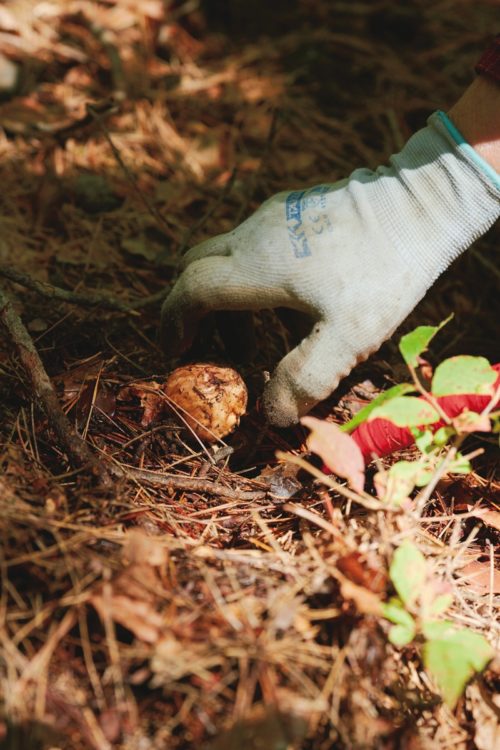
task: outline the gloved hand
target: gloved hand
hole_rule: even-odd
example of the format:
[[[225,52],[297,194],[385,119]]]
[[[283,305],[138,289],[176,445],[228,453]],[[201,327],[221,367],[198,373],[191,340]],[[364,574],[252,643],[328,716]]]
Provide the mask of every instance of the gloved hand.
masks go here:
[[[420,300],[439,274],[498,218],[500,211],[500,177],[462,138],[444,113],[438,112],[429,117],[428,126],[417,132],[399,153],[390,158],[390,164],[373,171],[358,168],[347,180],[299,191],[280,193],[264,203],[252,216],[234,230],[202,243],[186,253],[183,272],[162,307],[161,335],[164,350],[173,357],[190,346],[201,318],[212,310],[253,310],[286,306],[310,314],[315,322],[309,335],[281,360],[265,388],[263,400],[268,420],[278,426],[289,426],[331,393],[340,380],[386,340]]]

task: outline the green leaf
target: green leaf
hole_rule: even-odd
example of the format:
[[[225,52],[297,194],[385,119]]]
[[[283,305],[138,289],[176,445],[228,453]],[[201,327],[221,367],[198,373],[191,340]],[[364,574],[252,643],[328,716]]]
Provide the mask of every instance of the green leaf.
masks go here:
[[[437,431],[434,435],[434,444],[438,447],[445,445],[456,432],[451,426],[443,426],[437,430]]]
[[[427,350],[429,343],[442,327],[448,323],[452,318],[453,314],[443,321],[437,326],[420,326],[400,339],[399,346],[400,351],[407,365],[415,368],[418,364],[418,358],[423,352]]]
[[[382,604],[382,613],[384,617],[395,624],[389,631],[389,638],[390,642],[399,647],[406,645],[412,641],[416,633],[416,624],[412,616],[405,608],[401,600],[393,596],[388,602]]]
[[[398,625],[402,625],[409,628],[416,627],[414,619],[404,606],[404,605],[401,599],[393,596],[386,602],[382,603],[382,615],[391,622]]]
[[[448,610],[452,603],[454,598],[452,593],[443,593],[436,596],[429,607],[428,612],[429,617],[437,617],[442,614],[447,610]]]
[[[421,453],[427,453],[431,451],[433,447],[434,435],[430,430],[419,430],[416,428],[411,428],[411,431],[414,437],[417,446]]]
[[[416,600],[421,593],[426,580],[427,570],[427,563],[425,558],[413,543],[406,541],[395,551],[390,568],[390,578],[400,598],[407,606]]]
[[[393,465],[383,476],[383,484],[378,480],[381,492],[379,493],[377,488],[377,494],[382,495],[384,501],[393,505],[399,505],[406,499],[415,487],[416,479],[420,468],[417,462],[411,462],[402,460]]]
[[[439,420],[439,415],[435,408],[424,400],[416,397],[406,396],[394,398],[389,402],[374,409],[369,416],[370,421],[377,418],[382,418],[388,420],[401,427],[416,427],[427,424],[432,424]]]
[[[448,471],[449,473],[462,474],[469,474],[472,470],[472,466],[469,460],[465,458],[462,454],[458,453],[456,457],[449,466]]]
[[[491,432],[491,422],[488,414],[482,414],[472,411],[465,411],[453,418],[453,426],[458,434],[477,432]]]
[[[415,485],[418,487],[424,487],[430,482],[433,477],[435,472],[433,468],[422,467],[418,473],[415,480]]]
[[[410,628],[402,625],[395,625],[390,628],[388,636],[389,641],[394,645],[398,647],[402,647],[407,645],[414,639],[416,631],[415,627]]]
[[[341,426],[340,430],[347,432],[351,432],[360,424],[366,420],[374,409],[383,404],[399,396],[415,391],[414,385],[407,383],[395,385],[382,393],[365,406],[348,422]]]
[[[440,396],[465,394],[493,395],[493,386],[499,374],[493,369],[486,358],[467,355],[461,355],[445,360],[436,368],[432,382],[432,392],[434,396]]]
[[[458,629],[449,620],[423,624],[424,635],[428,639],[423,648],[423,658],[425,666],[433,676],[448,706],[453,708],[461,695],[467,683],[475,673],[482,671],[494,655],[494,651],[483,636],[466,629]]]

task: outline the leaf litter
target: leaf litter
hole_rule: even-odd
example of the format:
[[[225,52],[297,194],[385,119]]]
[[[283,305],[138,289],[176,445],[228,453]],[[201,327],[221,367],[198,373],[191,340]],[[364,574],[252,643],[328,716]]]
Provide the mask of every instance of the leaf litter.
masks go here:
[[[431,110],[451,103],[460,93],[493,25],[495,8],[486,0],[471,7],[457,0],[438,8],[416,0],[403,8],[382,0],[369,4],[303,0],[284,14],[267,8],[273,35],[257,34],[238,2],[220,30],[216,3],[10,1],[0,7],[0,47],[6,80],[18,79],[0,98],[1,265],[74,295],[46,297],[6,275],[2,282],[13,296],[15,310],[34,325],[29,329],[71,422],[100,459],[121,469],[111,489],[98,487],[85,469],[74,470],[31,392],[24,371],[5,336],[0,351],[2,401],[0,717],[0,741],[67,749],[231,747],[305,748],[490,747],[498,733],[498,660],[468,690],[453,712],[442,703],[414,646],[398,649],[388,641],[390,624],[378,615],[391,592],[388,576],[394,550],[410,539],[455,600],[448,619],[498,642],[498,497],[492,436],[483,436],[486,449],[470,475],[441,480],[420,515],[405,506],[388,513],[355,503],[339,484],[317,485],[298,465],[276,463],[275,450],[305,455],[305,430],[266,431],[256,400],[267,370],[287,349],[290,334],[273,313],[265,312],[255,320],[261,348],[251,363],[240,368],[252,395],[250,411],[233,437],[213,447],[193,440],[181,418],[149,423],[134,405],[120,400],[122,390],[165,377],[168,367],[156,343],[159,294],[171,283],[183,247],[231,228],[277,190],[338,179],[360,165],[374,166],[400,146]],[[447,272],[406,324],[405,332],[421,322],[437,324],[454,311],[456,321],[440,337],[439,357],[468,354],[494,357],[496,293],[490,258],[499,238],[493,231]],[[342,391],[315,412],[343,425],[374,397],[399,381],[397,346],[392,340],[344,382]],[[218,337],[204,336],[199,359],[226,362]],[[159,486],[153,479],[160,474],[172,479]],[[414,461],[413,447],[398,455]]]

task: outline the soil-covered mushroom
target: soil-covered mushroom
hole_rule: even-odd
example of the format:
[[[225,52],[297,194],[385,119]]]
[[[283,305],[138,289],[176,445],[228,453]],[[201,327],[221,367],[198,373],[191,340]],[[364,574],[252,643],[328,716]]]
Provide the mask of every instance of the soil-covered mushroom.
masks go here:
[[[232,432],[239,423],[240,417],[245,413],[248,395],[244,381],[235,369],[209,364],[193,364],[177,368],[171,373],[164,386],[164,391],[172,406],[200,439],[209,442],[214,442]]]

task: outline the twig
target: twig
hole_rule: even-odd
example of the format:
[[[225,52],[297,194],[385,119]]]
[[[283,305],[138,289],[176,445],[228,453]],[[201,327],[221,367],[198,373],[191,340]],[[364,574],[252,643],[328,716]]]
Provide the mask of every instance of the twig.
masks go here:
[[[136,310],[162,301],[167,295],[171,288],[171,285],[166,285],[164,288],[153,294],[133,301],[130,303],[129,308],[132,310]]]
[[[443,409],[436,398],[428,391],[425,388],[422,384],[416,372],[416,369],[410,364],[406,364],[409,370],[415,385],[416,389],[422,396],[437,412],[441,418],[448,426],[452,421]]]
[[[321,482],[349,500],[357,503],[370,510],[379,510],[383,509],[387,511],[395,510],[385,505],[365,494],[361,495],[348,489],[328,476],[308,462],[298,456],[278,450],[274,453],[278,459],[284,461],[294,464],[305,470]]]
[[[28,332],[4,291],[0,289],[0,319],[6,327],[16,351],[30,381],[31,385],[71,462],[78,466],[89,465],[95,469],[104,483],[109,479],[106,471],[97,463],[93,454],[87,445],[74,430],[59,402],[55,390],[38,353]]]
[[[124,478],[128,477],[155,485],[177,490],[204,493],[226,498],[237,501],[245,501],[249,502],[263,499],[267,496],[265,491],[246,491],[236,490],[208,480],[200,478],[165,474],[131,467],[124,467],[112,466],[112,472],[120,475]]]
[[[127,93],[125,76],[119,50],[111,41],[111,34],[109,30],[101,27],[96,23],[90,23],[89,26],[91,32],[100,43],[105,51],[110,63],[112,80],[114,89],[114,97],[119,100],[123,100]]]
[[[182,255],[189,246],[192,238],[197,231],[201,229],[216,210],[223,202],[229,194],[234,184],[237,173],[236,167],[234,168],[224,188],[219,195],[195,224],[190,227],[183,238],[178,251],[179,255]]]
[[[92,307],[99,306],[105,309],[118,311],[127,313],[136,316],[140,314],[133,309],[133,305],[125,303],[106,292],[92,292],[86,293],[74,292],[60,288],[49,283],[39,281],[24,273],[5,265],[0,265],[0,275],[35,292],[40,295],[48,299],[62,301],[86,307]]]
[[[278,111],[273,108],[271,123],[262,154],[261,165],[252,175],[249,181],[249,189],[245,198],[237,214],[235,222],[236,225],[240,224],[252,200],[257,188],[257,180],[262,171],[262,164],[266,163],[270,154],[277,132],[278,126]]]
[[[130,184],[136,194],[149,212],[163,228],[169,237],[173,239],[172,229],[162,215],[154,205],[138,186],[136,179],[132,172],[123,160],[106,127],[102,121],[101,113],[95,109],[92,105],[87,104],[86,108],[88,113],[93,117],[111,148],[114,156],[116,160],[122,169]]]

